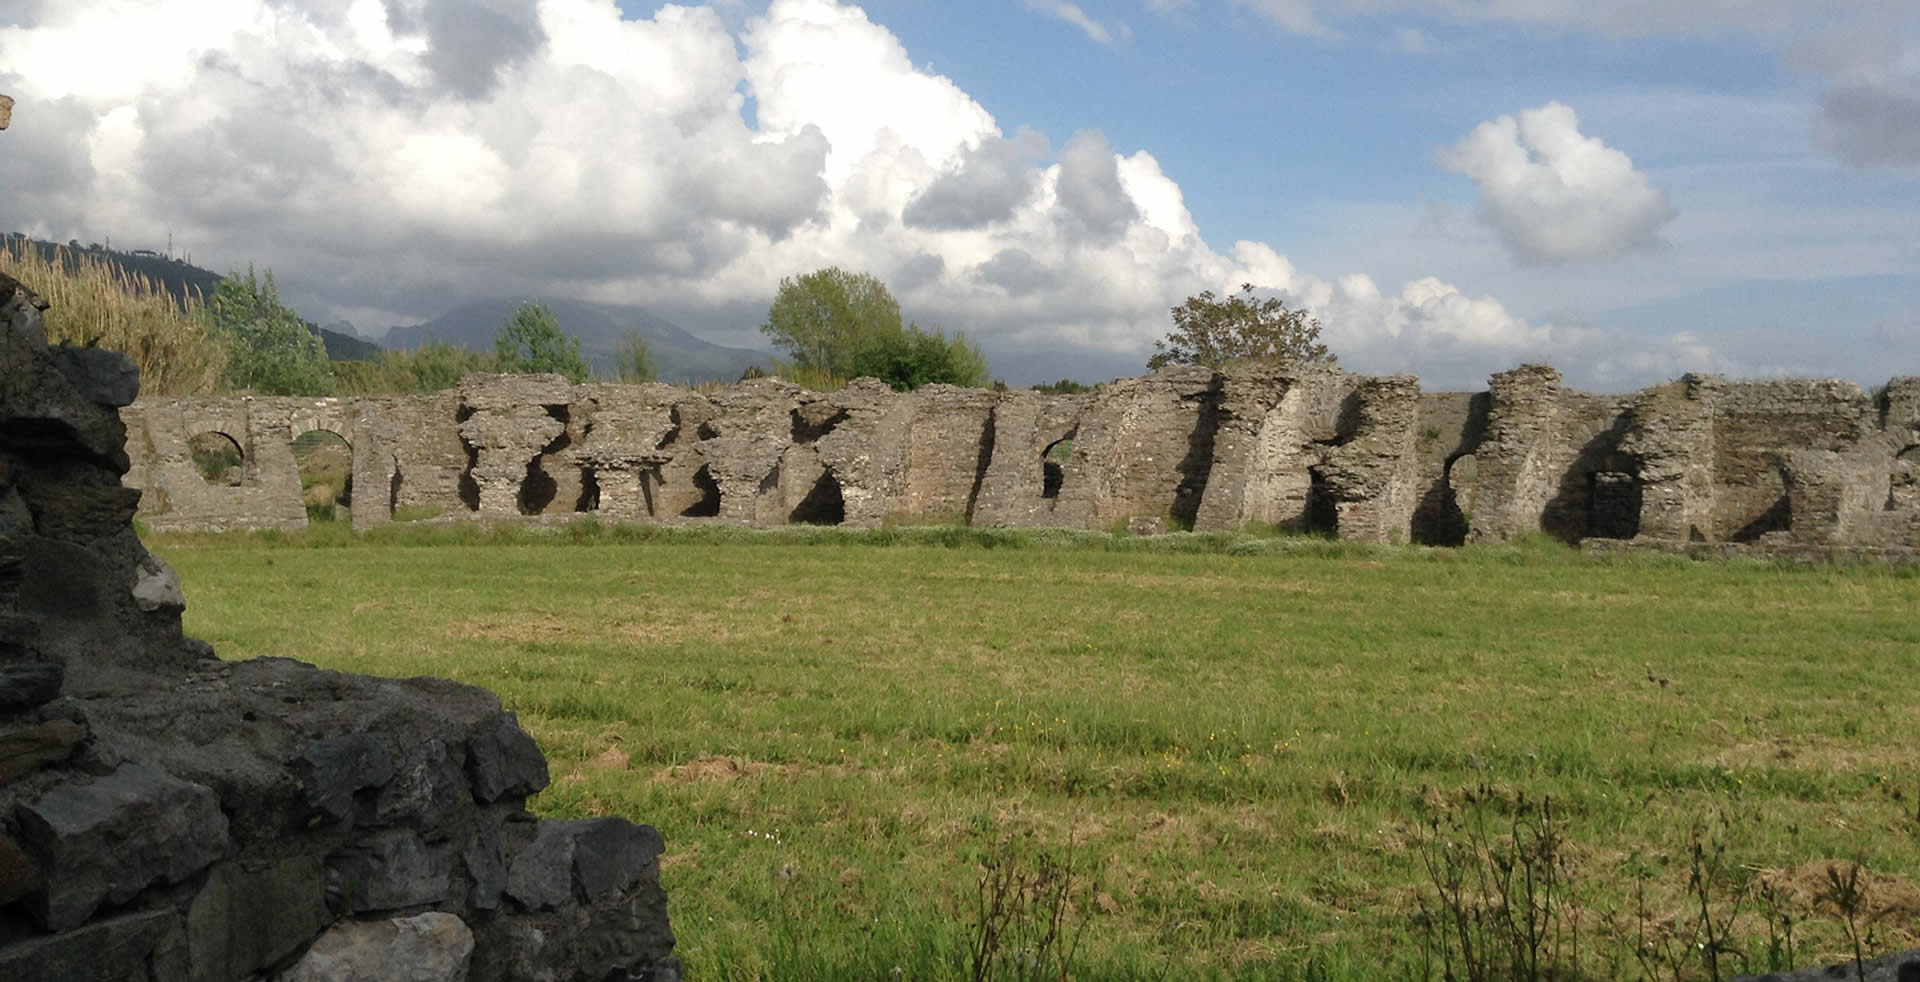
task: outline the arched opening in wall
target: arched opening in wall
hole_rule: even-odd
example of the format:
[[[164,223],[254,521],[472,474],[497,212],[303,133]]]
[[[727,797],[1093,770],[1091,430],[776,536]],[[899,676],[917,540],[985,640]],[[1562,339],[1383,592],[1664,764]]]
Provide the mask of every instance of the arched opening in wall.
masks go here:
[[[205,482],[212,486],[240,487],[246,483],[247,461],[239,443],[225,433],[207,431],[193,435],[187,442],[192,463]]]
[[[708,467],[703,465],[692,476],[691,481],[702,497],[681,511],[681,517],[698,518],[709,518],[719,516],[721,508],[721,494],[719,486],[711,474]]]
[[[1590,508],[1588,536],[1592,538],[1629,540],[1638,536],[1643,495],[1641,484],[1636,474],[1623,470],[1597,471],[1589,475],[1589,499]]]
[[[1338,508],[1321,467],[1311,467],[1309,471],[1309,484],[1304,519],[1306,532],[1331,538],[1338,536]]]
[[[789,522],[793,524],[838,525],[845,521],[844,501],[840,484],[829,469],[823,469],[820,476],[808,493],[789,515]]]
[[[298,469],[306,513],[309,521],[331,521],[347,517],[352,497],[352,447],[345,438],[332,430],[317,429],[302,434],[293,440],[291,447]]]
[[[1075,433],[1069,435],[1048,445],[1042,452],[1042,482],[1041,495],[1043,499],[1055,499],[1059,497],[1065,481],[1065,466],[1071,459]]]

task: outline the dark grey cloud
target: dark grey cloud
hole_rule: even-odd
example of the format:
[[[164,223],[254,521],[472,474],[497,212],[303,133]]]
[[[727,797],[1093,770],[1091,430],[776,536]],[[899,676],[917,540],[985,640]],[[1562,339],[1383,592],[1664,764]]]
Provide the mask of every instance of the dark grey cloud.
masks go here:
[[[1028,252],[1018,249],[1004,249],[976,268],[976,274],[985,282],[1003,289],[1011,296],[1022,296],[1048,291],[1060,282],[1058,272],[1048,268]]]
[[[888,280],[896,290],[907,291],[937,280],[945,270],[945,261],[938,255],[928,252],[922,251],[898,265],[893,274]]]
[[[1813,127],[1816,144],[1848,164],[1866,167],[1920,167],[1920,79],[1903,86],[1895,82],[1838,86],[1821,94]]]
[[[427,66],[445,89],[468,98],[480,98],[489,94],[497,83],[501,70],[537,52],[546,40],[534,0],[427,0],[416,10],[406,10],[392,0],[387,5],[389,25],[403,24],[412,30],[397,33],[425,33],[428,38]]]
[[[1123,234],[1128,225],[1139,217],[1137,206],[1120,182],[1117,160],[1104,134],[1095,130],[1081,130],[1071,138],[1062,151],[1057,192],[1060,205],[1073,224],[1097,241],[1110,242]]]
[[[1011,139],[992,138],[967,151],[957,167],[936,180],[904,208],[903,220],[910,227],[940,230],[972,229],[1007,220],[1032,196],[1040,176],[1033,166],[1034,160],[1047,154],[1050,148],[1045,135],[1024,127]]]

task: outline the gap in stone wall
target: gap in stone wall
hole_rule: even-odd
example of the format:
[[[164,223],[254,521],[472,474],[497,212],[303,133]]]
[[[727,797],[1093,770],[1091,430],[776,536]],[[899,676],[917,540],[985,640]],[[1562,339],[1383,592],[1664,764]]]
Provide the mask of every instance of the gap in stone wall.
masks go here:
[[[301,434],[292,441],[291,448],[300,479],[303,503],[309,520],[332,520],[346,517],[342,510],[350,510],[352,503],[352,475],[353,451],[350,443],[339,433],[324,429],[314,429]]]
[[[1047,445],[1042,452],[1042,477],[1041,498],[1046,499],[1058,499],[1065,483],[1065,466],[1071,459],[1074,440],[1077,433],[1077,428],[1066,436]]]
[[[1187,452],[1175,469],[1180,477],[1169,511],[1173,522],[1189,530],[1194,527],[1210,476],[1219,424],[1221,396],[1217,386],[1193,400],[1198,403],[1193,428],[1189,435]]]
[[[600,506],[600,490],[595,469],[583,465],[580,469],[580,492],[573,509],[577,514],[598,511]]]
[[[839,525],[845,522],[844,500],[840,484],[830,469],[823,468],[821,474],[808,494],[792,511],[788,517],[792,524]]]
[[[246,455],[238,442],[226,433],[215,431],[204,431],[191,436],[187,442],[189,453],[196,470],[207,484],[212,486],[239,487],[245,485],[248,469]]]
[[[977,504],[991,464],[996,436],[996,411],[990,410],[983,421],[978,453],[976,458],[974,478],[968,494],[965,510],[965,519],[968,526],[974,523]]]
[[[1305,512],[1305,532],[1332,537],[1337,536],[1339,521],[1337,501],[1333,497],[1325,475],[1320,467],[1310,467],[1308,472],[1310,481]]]
[[[721,508],[721,492],[718,484],[712,476],[708,467],[704,464],[692,475],[691,480],[696,489],[701,493],[701,497],[681,512],[681,517],[696,518],[710,518],[719,516]]]

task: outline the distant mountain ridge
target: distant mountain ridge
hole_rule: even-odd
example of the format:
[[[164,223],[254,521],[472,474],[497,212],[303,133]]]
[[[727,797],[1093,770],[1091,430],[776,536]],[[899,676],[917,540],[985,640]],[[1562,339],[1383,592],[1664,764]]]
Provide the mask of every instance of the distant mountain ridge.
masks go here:
[[[617,373],[617,354],[621,344],[634,333],[645,340],[656,362],[658,378],[664,382],[693,383],[717,380],[733,382],[751,367],[770,368],[773,357],[767,352],[716,345],[643,308],[567,299],[533,299],[552,310],[562,332],[580,341],[582,351],[595,375],[612,377]],[[495,335],[526,299],[498,298],[467,303],[429,322],[392,329],[381,341],[388,349],[407,350],[435,341],[483,353],[493,351]]]

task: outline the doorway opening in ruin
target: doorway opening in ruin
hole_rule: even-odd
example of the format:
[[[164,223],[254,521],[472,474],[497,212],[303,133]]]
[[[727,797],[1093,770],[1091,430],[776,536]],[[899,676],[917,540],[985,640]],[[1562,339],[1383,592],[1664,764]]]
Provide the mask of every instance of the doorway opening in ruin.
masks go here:
[[[1071,460],[1075,433],[1070,433],[1065,437],[1050,444],[1042,452],[1042,499],[1057,499],[1064,485],[1066,464]]]
[[[789,522],[793,524],[838,525],[845,521],[844,501],[840,484],[830,470],[823,470],[819,478],[806,496],[790,513]]]
[[[316,429],[299,435],[292,443],[291,447],[299,472],[304,506],[309,521],[331,521],[345,517],[352,504],[352,447],[344,437],[332,430]]]
[[[1588,538],[1631,540],[1638,535],[1643,494],[1641,484],[1636,474],[1623,470],[1607,470],[1590,473],[1588,494],[1589,506]]]
[[[1447,547],[1457,547],[1465,544],[1470,525],[1470,511],[1473,488],[1477,474],[1477,463],[1472,454],[1462,454],[1448,459],[1445,463],[1440,481],[1429,489],[1416,511],[1412,538],[1417,544]]]
[[[1304,518],[1304,532],[1334,538],[1338,533],[1338,508],[1321,467],[1311,467],[1308,472],[1310,481]]]
[[[721,494],[719,486],[711,474],[708,467],[703,465],[692,475],[691,482],[701,494],[700,498],[681,512],[681,517],[698,518],[718,517],[721,509]]]
[[[194,435],[186,442],[195,468],[206,483],[213,486],[240,487],[246,483],[248,462],[240,444],[227,434],[215,431],[206,431]]]

